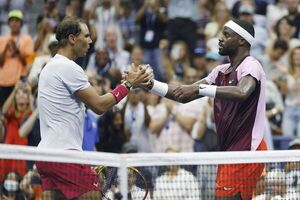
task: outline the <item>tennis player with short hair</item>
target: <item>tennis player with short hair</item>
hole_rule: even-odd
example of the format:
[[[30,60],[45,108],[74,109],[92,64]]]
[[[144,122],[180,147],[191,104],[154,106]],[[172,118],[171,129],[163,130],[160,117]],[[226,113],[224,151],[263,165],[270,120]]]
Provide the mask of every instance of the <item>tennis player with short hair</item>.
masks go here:
[[[41,140],[37,148],[44,148],[68,150],[82,150],[83,134],[83,127],[85,111],[85,105],[98,114],[101,114],[110,109],[129,93],[131,86],[137,86],[150,80],[151,75],[145,72],[146,69],[138,69],[137,67],[133,70],[129,71],[124,82],[118,86],[110,93],[100,96],[90,84],[82,68],[73,61],[77,58],[84,56],[92,42],[87,25],[80,19],[71,17],[67,17],[57,26],[56,37],[59,43],[59,48],[58,52],[47,64],[42,70],[39,78],[38,101],[38,105],[41,129]],[[68,199],[79,198],[100,199],[98,178],[95,172],[87,165],[39,162],[35,162],[42,179],[43,199],[54,199],[52,190],[57,189]]]
[[[262,67],[258,60],[250,55],[250,51],[251,45],[254,40],[254,30],[253,25],[247,22],[239,20],[231,20],[224,25],[221,37],[219,39],[219,54],[225,56],[229,57],[230,63],[219,65],[205,78],[191,85],[168,85],[153,79],[148,88],[154,93],[183,103],[188,102],[203,96],[208,96],[214,98],[214,110],[217,133],[221,150],[226,151],[249,151],[266,150],[266,145],[263,139],[264,122],[265,114],[265,84],[266,78]],[[241,199],[246,200],[251,199],[253,190],[264,168],[264,164],[244,164],[242,165],[219,165],[217,174],[216,193],[217,199]]]

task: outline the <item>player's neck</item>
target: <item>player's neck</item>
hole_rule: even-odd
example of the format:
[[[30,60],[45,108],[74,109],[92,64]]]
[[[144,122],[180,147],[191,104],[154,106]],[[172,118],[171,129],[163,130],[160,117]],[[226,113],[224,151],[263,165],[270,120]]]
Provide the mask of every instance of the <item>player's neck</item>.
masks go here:
[[[62,47],[64,48],[60,48],[57,53],[66,57],[71,60],[75,60],[76,58],[75,54],[72,52],[74,51],[72,51],[67,47]]]
[[[247,51],[245,52],[239,53],[239,51],[236,55],[230,56],[229,55],[230,64],[233,69],[236,69],[240,64],[246,57],[250,56],[249,52]]]

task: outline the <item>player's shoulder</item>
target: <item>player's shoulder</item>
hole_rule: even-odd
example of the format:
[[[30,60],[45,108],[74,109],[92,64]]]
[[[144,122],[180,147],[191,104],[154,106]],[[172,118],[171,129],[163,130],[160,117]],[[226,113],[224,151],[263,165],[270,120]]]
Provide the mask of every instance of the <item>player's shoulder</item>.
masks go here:
[[[224,73],[229,67],[230,65],[230,63],[224,63],[226,64],[221,64],[215,67],[214,70],[218,72],[219,72],[219,71]]]
[[[244,62],[247,63],[255,64],[256,65],[261,66],[261,62],[260,64],[259,60],[252,56],[248,56],[245,60]]]

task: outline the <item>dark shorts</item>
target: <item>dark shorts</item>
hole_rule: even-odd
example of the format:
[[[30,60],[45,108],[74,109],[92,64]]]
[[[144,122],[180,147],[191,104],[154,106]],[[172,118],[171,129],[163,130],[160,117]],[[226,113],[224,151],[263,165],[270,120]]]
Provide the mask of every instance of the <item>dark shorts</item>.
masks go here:
[[[37,169],[41,177],[42,185],[42,191],[45,191],[58,189],[64,194],[67,199],[72,199],[76,197],[79,197],[85,193],[94,190],[100,190],[100,185],[98,181],[98,177],[94,170],[88,165],[76,164],[72,164],[49,162],[45,162],[37,161],[36,164]]]

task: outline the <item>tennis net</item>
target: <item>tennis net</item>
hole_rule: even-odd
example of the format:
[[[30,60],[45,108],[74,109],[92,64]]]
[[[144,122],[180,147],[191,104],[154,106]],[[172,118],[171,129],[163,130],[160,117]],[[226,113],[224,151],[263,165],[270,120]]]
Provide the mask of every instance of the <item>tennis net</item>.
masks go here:
[[[26,199],[72,199],[94,188],[97,192],[91,192],[85,199],[108,199],[115,200],[119,199],[126,200],[134,199],[161,200],[182,200],[215,199],[215,195],[222,196],[234,193],[238,185],[243,183],[245,186],[238,189],[242,192],[240,199],[300,199],[300,151],[294,150],[254,152],[223,152],[189,153],[116,154],[96,152],[86,152],[39,149],[31,147],[8,145],[0,145],[0,184],[1,188],[0,193],[1,197],[12,195],[22,196]],[[42,196],[41,187],[52,188],[59,188]],[[48,181],[48,177],[55,178],[54,182]],[[71,164],[71,167],[65,163]],[[85,171],[91,168],[91,171]]]

